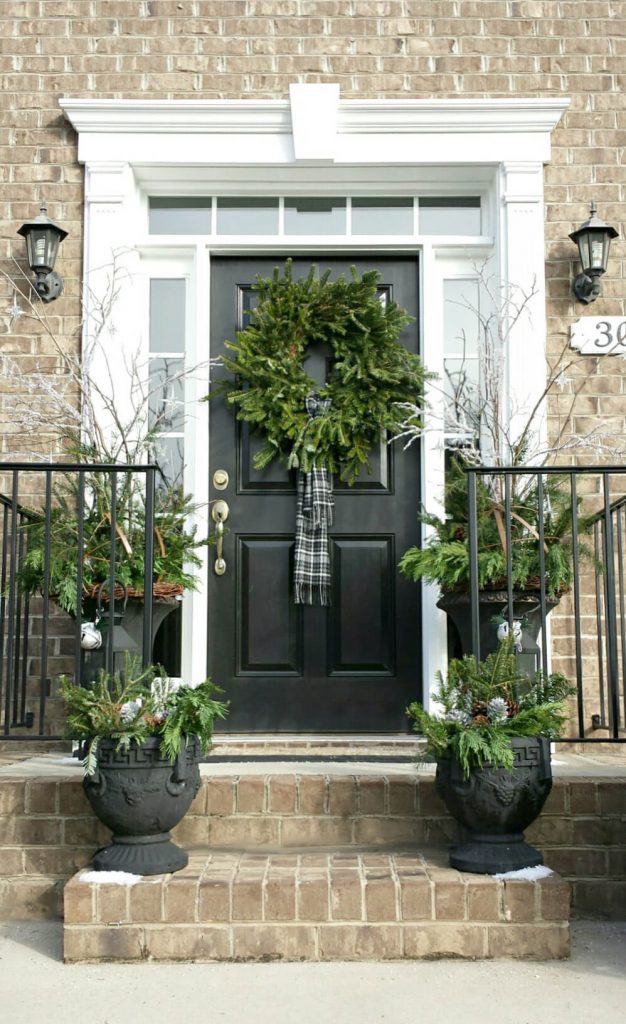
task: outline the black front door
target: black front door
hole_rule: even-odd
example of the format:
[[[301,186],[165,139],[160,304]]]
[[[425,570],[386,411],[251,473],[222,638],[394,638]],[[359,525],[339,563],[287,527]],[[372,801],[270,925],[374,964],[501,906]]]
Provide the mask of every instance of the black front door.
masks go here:
[[[402,552],[418,539],[419,455],[417,443],[405,452],[399,444],[386,445],[384,438],[371,459],[371,475],[363,474],[351,488],[334,480],[335,517],[330,533],[333,580],[332,607],[326,608],[294,605],[292,579],[295,519],[295,475],[277,463],[257,472],[252,459],[261,444],[219,396],[210,403],[210,500],[224,498],[230,509],[223,549],[226,568],[222,576],[213,571],[216,549],[209,548],[209,673],[230,701],[230,715],[222,727],[230,732],[407,732],[406,704],[421,695],[421,639],[419,588],[398,576],[397,563]],[[255,297],[251,289],[256,275],[270,276],[278,258],[223,258],[212,259],[211,310],[211,355],[216,357],[244,324]],[[381,272],[380,289],[417,318],[418,270],[416,257],[351,261],[319,257],[293,260],[293,277],[307,275],[312,262],[336,276],[355,264],[360,274],[374,266]],[[313,351],[307,361],[307,372],[321,383],[329,352]],[[400,341],[414,352],[418,350],[417,323],[406,328]],[[222,491],[214,485],[220,470],[228,474],[228,485]],[[224,371],[219,369],[212,374],[215,383]]]

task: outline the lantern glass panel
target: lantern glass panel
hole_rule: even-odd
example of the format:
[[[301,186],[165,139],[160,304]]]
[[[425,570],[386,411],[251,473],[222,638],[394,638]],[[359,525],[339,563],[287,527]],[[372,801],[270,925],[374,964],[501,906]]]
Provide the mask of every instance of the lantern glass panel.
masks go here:
[[[586,272],[590,269],[591,264],[590,249],[590,236],[588,232],[586,232],[578,237],[577,242],[579,250],[580,260],[583,271]]]
[[[56,231],[45,228],[33,228],[28,236],[27,244],[29,263],[33,270],[44,270],[49,272],[53,269],[59,245],[59,237]]]
[[[605,251],[606,245],[606,233],[602,231],[595,231],[590,233],[590,261],[589,265],[590,269],[604,271],[606,267],[606,255]]]

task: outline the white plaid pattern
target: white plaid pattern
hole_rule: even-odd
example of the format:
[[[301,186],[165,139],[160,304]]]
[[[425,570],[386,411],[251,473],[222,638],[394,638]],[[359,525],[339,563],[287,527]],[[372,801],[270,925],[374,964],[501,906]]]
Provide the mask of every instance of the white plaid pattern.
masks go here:
[[[332,484],[330,475],[325,468],[313,467],[309,473],[298,471],[294,579],[295,604],[318,604],[325,606],[331,604],[331,569],[328,545],[328,527],[332,525],[334,504],[332,496]],[[329,400],[319,401],[313,394],[306,398],[306,406],[310,416],[322,414],[328,410],[330,404]]]

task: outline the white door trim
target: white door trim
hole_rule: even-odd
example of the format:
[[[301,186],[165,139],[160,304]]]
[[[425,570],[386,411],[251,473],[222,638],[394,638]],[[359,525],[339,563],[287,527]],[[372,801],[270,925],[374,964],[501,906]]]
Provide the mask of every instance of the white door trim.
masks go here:
[[[97,294],[114,250],[128,269],[129,295],[122,297],[112,335],[119,346],[146,333],[145,313],[133,300],[132,281],[140,272],[142,253],[186,256],[193,261],[196,294],[207,292],[201,274],[208,270],[211,251],[279,251],[287,246],[335,248],[338,239],[253,239],[214,243],[207,238],[156,238],[147,234],[147,195],[173,195],[301,195],[488,194],[492,215],[492,238],[479,240],[490,247],[502,282],[527,289],[534,281],[533,336],[512,337],[508,363],[510,386],[520,405],[542,392],[545,379],[545,308],[543,166],[550,158],[550,135],[570,102],[565,99],[341,100],[337,85],[291,85],[289,100],[224,100],[210,101],[62,99],[59,104],[79,135],[78,160],[85,164],[85,237],[86,327],[89,331],[89,293]],[[406,239],[358,240],[363,247],[391,252],[419,248],[422,253],[422,332],[425,362],[436,368],[441,352],[441,314],[436,303],[442,284],[437,259],[455,254],[470,259],[470,245],[443,239],[408,243]],[[445,658],[444,615],[435,608],[433,592],[425,588],[423,606],[425,692]],[[422,494],[431,509],[439,499],[442,476],[442,448],[432,434],[423,444]],[[193,651],[184,671],[193,679],[203,678],[207,655],[200,642],[205,601],[202,594],[193,597]],[[197,330],[208,322],[207,308],[193,314]],[[336,249],[359,248],[342,237]]]

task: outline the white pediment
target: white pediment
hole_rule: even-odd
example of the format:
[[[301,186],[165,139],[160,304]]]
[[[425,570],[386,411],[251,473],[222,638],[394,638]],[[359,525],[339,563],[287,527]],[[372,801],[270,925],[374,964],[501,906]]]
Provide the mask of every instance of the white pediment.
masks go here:
[[[292,165],[321,162],[342,165],[392,165],[481,164],[517,160],[545,163],[550,157],[550,135],[570,102],[561,98],[382,100],[342,100],[336,84],[293,84],[287,100],[251,100],[60,99],[60,106],[79,135],[79,160],[120,160],[143,165],[254,164]]]

